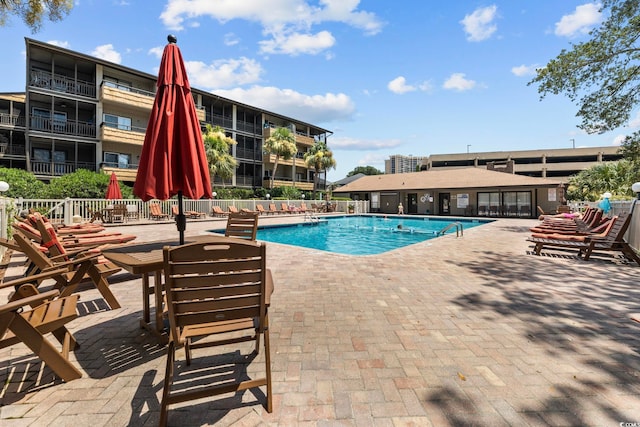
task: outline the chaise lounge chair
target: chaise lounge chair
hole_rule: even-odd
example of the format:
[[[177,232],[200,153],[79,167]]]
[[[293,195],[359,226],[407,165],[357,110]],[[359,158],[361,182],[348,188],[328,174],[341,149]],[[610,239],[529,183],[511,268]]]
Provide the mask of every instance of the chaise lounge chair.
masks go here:
[[[612,218],[613,223],[605,236],[599,237],[587,237],[582,241],[578,241],[569,239],[530,237],[527,240],[534,243],[534,254],[539,255],[544,247],[559,248],[577,249],[584,260],[588,260],[594,252],[607,251],[614,251],[621,252],[627,258],[634,261],[640,265],[640,257],[629,245],[623,238],[630,224],[631,216],[626,213]]]

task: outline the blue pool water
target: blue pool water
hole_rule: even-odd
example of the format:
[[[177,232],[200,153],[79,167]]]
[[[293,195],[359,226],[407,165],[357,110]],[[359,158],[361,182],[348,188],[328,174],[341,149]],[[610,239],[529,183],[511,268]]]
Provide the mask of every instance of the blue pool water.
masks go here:
[[[315,224],[260,226],[257,235],[258,240],[298,246],[348,255],[367,255],[378,254],[431,239],[437,237],[438,232],[454,222],[460,222],[464,230],[490,221],[460,219],[450,220],[436,219],[424,217],[401,217],[365,216],[350,215],[341,217],[320,218],[319,222]],[[447,233],[456,233],[456,228],[452,227]],[[211,231],[224,233],[224,229]]]

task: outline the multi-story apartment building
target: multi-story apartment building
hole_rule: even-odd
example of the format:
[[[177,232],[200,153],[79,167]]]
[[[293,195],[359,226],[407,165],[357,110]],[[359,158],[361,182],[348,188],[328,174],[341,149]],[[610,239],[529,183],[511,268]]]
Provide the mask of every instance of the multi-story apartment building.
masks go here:
[[[156,76],[49,44],[26,38],[26,87],[24,93],[0,94],[0,165],[32,171],[38,178],[46,181],[81,168],[97,171],[101,169],[108,173],[114,170],[121,181],[130,183],[134,181],[156,88]],[[238,163],[235,175],[226,185],[249,188],[268,187],[270,172],[273,168],[274,156],[263,155],[263,142],[275,127],[288,127],[295,133],[298,154],[291,160],[280,160],[274,185],[292,185],[304,190],[312,190],[315,170],[303,162],[304,153],[317,141],[327,141],[330,131],[292,118],[230,100],[192,87],[192,92],[201,126],[208,124],[221,126],[237,143],[231,151]],[[214,184],[222,184],[220,178],[216,177]]]
[[[392,155],[389,159],[385,160],[385,174],[408,173],[415,172],[419,170],[426,158],[418,156],[419,157],[400,155]]]
[[[475,167],[501,169],[517,174],[535,177],[568,179],[568,177],[602,162],[621,160],[622,156],[619,152],[619,147],[613,146],[604,147],[592,147],[557,149],[546,149],[511,151],[457,153],[449,154],[433,154],[427,157],[419,157],[421,170],[430,170]],[[396,171],[388,167],[388,164],[402,164],[402,161],[408,161],[417,157],[396,155],[390,157],[390,160],[385,160],[385,173],[402,173],[396,165]]]

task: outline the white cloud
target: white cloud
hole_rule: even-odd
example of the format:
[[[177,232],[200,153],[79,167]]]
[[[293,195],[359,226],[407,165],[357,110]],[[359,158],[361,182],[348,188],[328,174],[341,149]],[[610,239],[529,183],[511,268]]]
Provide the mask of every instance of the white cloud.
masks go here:
[[[51,40],[47,42],[49,44],[68,49],[70,49],[71,46],[69,42],[67,41]]]
[[[399,76],[391,81],[387,84],[387,88],[392,92],[398,94],[402,94],[418,90],[425,91],[432,91],[432,85],[429,81],[425,81],[419,84],[415,85],[410,85],[406,83],[406,79],[402,76]]]
[[[91,53],[92,56],[108,61],[115,63],[120,64],[122,59],[120,53],[115,50],[113,44],[104,44],[106,45],[97,46]]]
[[[511,72],[515,75],[519,77],[526,76],[535,75],[536,73],[536,69],[540,67],[536,64],[530,65],[524,65],[523,63],[523,65],[512,67]]]
[[[465,15],[464,19],[459,22],[463,25],[464,30],[467,34],[467,40],[472,41],[482,41],[488,39],[497,29],[497,25],[495,25],[494,21],[497,16],[497,6],[495,5],[485,7],[476,9],[474,12],[469,15]]]
[[[599,10],[601,6],[599,3],[589,3],[579,6],[577,6],[573,14],[563,16],[560,21],[555,24],[555,34],[559,36],[570,37],[578,35],[587,34],[593,26],[601,22],[602,16],[601,12]]]
[[[228,90],[215,90],[217,95],[270,111],[276,111],[280,114],[291,117],[296,117],[309,123],[322,123],[351,120],[355,112],[355,106],[353,102],[347,95],[340,93],[336,94],[328,93],[321,95],[309,95],[300,93],[290,89],[283,89],[272,87],[254,86],[248,89],[237,88]]]
[[[272,54],[286,54],[294,56],[301,54],[310,54],[315,55],[335,45],[335,39],[331,33],[327,31],[322,31],[316,34],[290,33],[292,34],[274,33],[272,39],[259,42],[261,53]]]
[[[447,79],[443,85],[443,88],[453,90],[460,91],[464,91],[473,89],[478,84],[473,80],[466,79],[464,73],[454,73]]]
[[[390,91],[398,94],[402,94],[417,90],[414,86],[406,84],[406,79],[402,76],[400,76],[389,82],[387,86]]]
[[[397,147],[401,145],[402,141],[398,139],[377,140],[352,138],[348,137],[332,137],[330,144],[333,149],[336,149],[348,151],[375,150],[382,150]]]
[[[616,146],[621,146],[624,141],[625,140],[627,135],[617,135],[613,140],[611,145]]]
[[[156,57],[159,59],[161,59],[163,54],[164,48],[163,46],[158,46],[150,49],[149,48],[148,54]]]
[[[208,65],[199,61],[185,61],[185,66],[188,70],[190,83],[194,86],[211,89],[215,89],[226,88],[241,85],[253,84],[259,81],[263,70],[261,64],[254,60],[242,57],[238,59],[231,59],[217,60]]]
[[[357,9],[361,0],[323,0],[313,3],[308,0],[274,0],[265,5],[264,0],[221,0],[214,2],[207,0],[169,0],[160,17],[165,26],[174,30],[182,30],[185,26],[185,21],[190,21],[203,17],[214,19],[224,24],[228,21],[237,19],[260,23],[263,28],[263,33],[267,39],[260,42],[261,48],[266,53],[293,54],[309,53],[315,54],[336,44],[334,37],[326,30],[311,32],[311,27],[333,22],[342,23],[361,30],[368,35],[374,35],[381,31],[383,24],[375,14]]]
[[[233,33],[226,33],[224,36],[224,41],[223,41],[226,46],[232,46],[237,45],[240,41],[239,37]]]

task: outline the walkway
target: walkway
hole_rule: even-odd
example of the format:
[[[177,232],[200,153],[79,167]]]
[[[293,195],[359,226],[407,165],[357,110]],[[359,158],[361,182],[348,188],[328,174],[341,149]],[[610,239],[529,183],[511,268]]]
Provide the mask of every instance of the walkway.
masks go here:
[[[528,227],[538,221],[506,219],[464,231],[464,237],[448,236],[377,256],[351,257],[274,244],[268,245],[268,255],[276,286],[270,310],[274,389],[274,412],[267,414],[252,392],[171,408],[170,426],[222,425],[421,426],[473,425],[482,426],[571,425],[616,426],[623,422],[640,423],[640,325],[628,319],[630,312],[640,312],[639,266],[608,259],[579,260],[571,253],[556,252],[554,256],[533,256],[525,239]],[[66,384],[59,381],[21,346],[0,350],[0,423],[3,427],[52,425],[91,426],[157,425],[166,350],[137,325],[141,312],[140,279],[122,272],[111,279],[113,291],[124,307],[109,312],[93,287],[82,292],[81,317],[70,324],[81,346],[71,358],[84,372],[83,378]],[[139,236],[139,241],[161,239],[177,233],[173,223],[120,228]],[[189,221],[186,235],[199,235],[209,228],[222,227],[225,221]],[[6,279],[21,273],[15,255]]]

